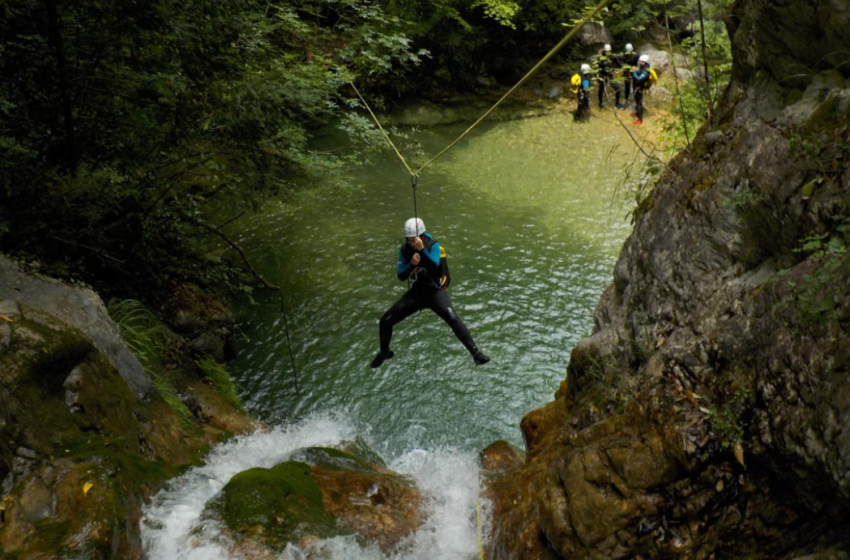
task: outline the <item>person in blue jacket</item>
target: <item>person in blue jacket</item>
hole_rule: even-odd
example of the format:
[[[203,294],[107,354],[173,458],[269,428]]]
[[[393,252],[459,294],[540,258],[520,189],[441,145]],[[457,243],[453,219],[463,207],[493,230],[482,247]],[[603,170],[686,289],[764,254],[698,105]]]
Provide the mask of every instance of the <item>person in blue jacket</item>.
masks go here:
[[[590,76],[591,68],[589,64],[582,64],[579,72],[572,76],[571,81],[571,88],[572,92],[575,97],[577,104],[576,110],[573,115],[575,121],[579,121],[585,113],[589,113],[590,109]]]
[[[650,79],[650,75],[649,70],[650,68],[648,55],[640,55],[638,65],[632,69],[632,74],[634,90],[634,97],[636,105],[636,111],[631,114],[637,119],[632,123],[635,125],[641,125],[643,122],[644,108],[643,102],[644,92],[648,87]]]
[[[451,327],[456,336],[471,354],[476,365],[482,365],[489,362],[489,358],[478,349],[469,331],[453,308],[449,297],[446,291],[449,281],[447,265],[438,241],[426,232],[422,219],[412,218],[405,223],[404,230],[406,241],[399,249],[397,272],[399,280],[408,282],[408,291],[381,317],[379,326],[380,342],[380,351],[370,364],[373,369],[379,367],[388,359],[395,355],[390,349],[390,343],[394,326],[411,315],[426,308],[430,309]]]

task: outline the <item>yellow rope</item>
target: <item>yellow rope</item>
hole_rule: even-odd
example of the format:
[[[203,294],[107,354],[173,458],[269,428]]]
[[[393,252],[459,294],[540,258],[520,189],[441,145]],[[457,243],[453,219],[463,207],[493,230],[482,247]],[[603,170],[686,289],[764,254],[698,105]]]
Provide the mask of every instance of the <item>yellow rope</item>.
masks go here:
[[[481,515],[480,500],[476,502],[477,524],[477,539],[480,556],[480,560],[485,560],[485,556],[482,544],[482,540],[481,535],[482,531],[481,526]]]
[[[352,82],[349,83],[369,112],[378,127],[405,167],[412,177],[415,175],[406,161],[381,125],[378,119],[368,104]]]
[[[434,157],[419,168],[415,173],[417,175],[434,161],[452,148],[466,136],[475,128],[510,95],[523,84],[544,64],[562,48],[586,23],[597,15],[612,0],[602,0],[591,13],[580,22],[514,86],[486,112],[454,141]]]

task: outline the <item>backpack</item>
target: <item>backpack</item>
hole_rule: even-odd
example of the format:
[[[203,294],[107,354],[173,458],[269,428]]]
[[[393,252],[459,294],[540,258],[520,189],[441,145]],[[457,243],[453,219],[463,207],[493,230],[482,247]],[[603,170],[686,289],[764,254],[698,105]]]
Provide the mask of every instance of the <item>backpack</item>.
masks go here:
[[[444,246],[441,243],[440,248],[440,263],[443,275],[440,280],[440,287],[445,290],[448,289],[451,282],[451,277],[447,260],[447,253]]]
[[[658,81],[658,76],[654,69],[650,67],[648,71],[649,73],[649,77],[646,88],[648,89],[655,85]]]
[[[572,93],[577,95],[582,85],[582,80],[581,76],[578,72],[577,74],[573,75],[571,79],[571,89]]]

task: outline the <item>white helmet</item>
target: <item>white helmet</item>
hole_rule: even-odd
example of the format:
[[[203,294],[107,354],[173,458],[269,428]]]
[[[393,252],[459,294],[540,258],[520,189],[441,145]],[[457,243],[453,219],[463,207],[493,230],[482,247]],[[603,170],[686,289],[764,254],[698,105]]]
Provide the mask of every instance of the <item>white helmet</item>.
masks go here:
[[[612,48],[610,44],[605,44],[603,48],[604,51],[607,52],[611,52]]]
[[[583,73],[587,73],[591,71],[591,69],[590,65],[586,64],[582,64],[581,67],[581,72]]]
[[[627,43],[625,46],[625,51],[626,53],[630,53],[633,52],[633,46],[631,43]]]
[[[639,60],[640,62],[649,63],[649,55],[646,54],[639,56]]]
[[[407,220],[404,226],[404,237],[413,237],[424,234],[426,230],[424,222],[420,219],[412,218]]]

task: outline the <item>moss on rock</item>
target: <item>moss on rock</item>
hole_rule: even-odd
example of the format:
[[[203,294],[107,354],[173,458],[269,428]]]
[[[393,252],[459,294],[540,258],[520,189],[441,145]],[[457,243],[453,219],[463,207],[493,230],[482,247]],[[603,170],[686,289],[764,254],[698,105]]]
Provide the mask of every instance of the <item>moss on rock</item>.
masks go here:
[[[324,509],[322,493],[311,476],[310,466],[304,462],[288,461],[269,469],[256,468],[241,472],[232,478],[222,490],[218,498],[210,504],[211,510],[219,515],[230,530],[244,532],[259,526],[264,528],[264,536],[278,546],[306,535],[329,537],[339,533],[334,520]]]

